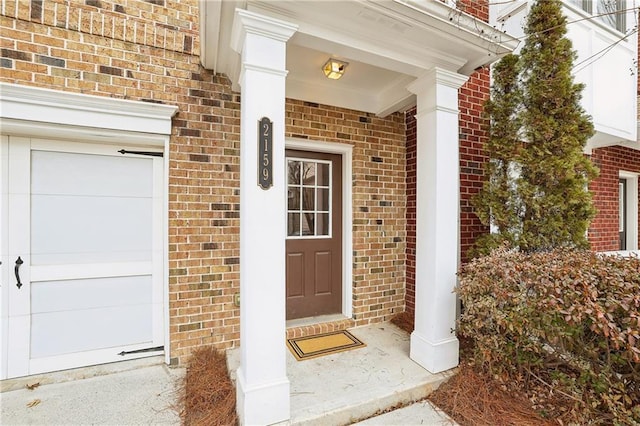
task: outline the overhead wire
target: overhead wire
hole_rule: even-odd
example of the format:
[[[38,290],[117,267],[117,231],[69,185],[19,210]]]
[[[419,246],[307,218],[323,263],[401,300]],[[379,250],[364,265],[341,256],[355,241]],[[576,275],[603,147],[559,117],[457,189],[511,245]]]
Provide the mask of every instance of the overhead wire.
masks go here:
[[[626,13],[632,11],[636,22],[636,26],[627,31],[619,38],[604,48],[574,65],[573,69],[578,72],[599,60],[603,57],[617,45],[631,36],[638,32],[638,15],[640,11],[640,7],[636,6],[636,0],[634,0],[634,6],[630,8],[609,11],[601,13],[591,13],[587,16],[567,22],[563,25],[568,25],[580,22],[593,20],[601,17]],[[545,29],[532,34],[526,35],[514,39],[521,42],[532,36],[543,34],[559,27],[564,24],[560,24]],[[506,0],[495,2],[489,2],[488,5],[499,5],[512,3],[519,0]],[[480,3],[480,0],[466,0],[477,5],[485,5],[488,3]],[[584,64],[585,65],[576,70],[579,67]],[[592,59],[594,61],[587,62]]]
[[[640,11],[640,7],[635,6],[635,0],[634,1],[634,6],[630,8],[623,9],[617,10],[601,13],[596,14],[592,13],[588,16],[583,17],[575,20],[566,22],[566,25],[594,19],[597,18],[614,14],[619,14],[626,13],[630,11]],[[468,2],[473,3],[479,6],[490,5],[497,5],[513,3],[520,0],[506,0],[502,1],[485,3],[480,0],[467,0]],[[552,30],[558,27],[563,24],[560,24],[535,33],[530,35],[531,36],[544,33]],[[515,39],[519,41],[522,41],[529,37],[525,35]],[[637,25],[637,13],[635,13],[636,21],[636,27]]]
[[[573,69],[576,73],[591,65],[604,56],[618,44],[626,39],[632,35],[638,32],[637,25],[633,30],[626,34],[624,36],[613,42],[604,48],[590,56],[575,64],[574,63]],[[585,64],[588,61],[596,57],[598,57],[592,61]],[[577,69],[576,68],[584,64],[581,68]]]

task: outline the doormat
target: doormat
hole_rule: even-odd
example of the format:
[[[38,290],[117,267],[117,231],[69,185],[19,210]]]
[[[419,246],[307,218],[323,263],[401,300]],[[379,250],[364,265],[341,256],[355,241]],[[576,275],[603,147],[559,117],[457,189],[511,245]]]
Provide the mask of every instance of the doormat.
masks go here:
[[[366,345],[346,330],[342,331],[338,331],[317,335],[288,339],[287,345],[294,356],[298,361],[309,359],[366,346]]]

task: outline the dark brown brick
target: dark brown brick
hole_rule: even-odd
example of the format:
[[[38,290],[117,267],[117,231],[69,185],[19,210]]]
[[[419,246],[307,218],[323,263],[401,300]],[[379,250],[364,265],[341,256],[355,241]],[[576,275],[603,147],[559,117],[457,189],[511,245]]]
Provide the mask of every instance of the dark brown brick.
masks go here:
[[[210,162],[210,157],[209,155],[201,154],[190,154],[189,156],[189,160],[192,161],[197,162],[201,162],[205,163],[206,162]]]
[[[103,74],[105,74],[117,76],[123,76],[123,71],[122,69],[108,66],[100,65],[99,68],[99,72]]]
[[[32,61],[32,57],[33,57],[31,53],[13,50],[11,49],[7,49],[3,48],[1,51],[1,56],[7,58],[24,61]]]
[[[31,10],[30,15],[31,19],[38,21],[42,21],[42,0],[31,0]]]
[[[65,61],[66,60],[46,56],[40,55],[36,55],[36,58],[37,62],[47,65],[53,66],[61,68],[64,68],[66,64]]]
[[[198,129],[181,128],[179,131],[180,136],[185,136],[200,137],[201,133],[202,132]]]
[[[198,330],[202,328],[202,323],[190,323],[188,324],[182,324],[178,326],[178,330],[181,332],[188,331]]]

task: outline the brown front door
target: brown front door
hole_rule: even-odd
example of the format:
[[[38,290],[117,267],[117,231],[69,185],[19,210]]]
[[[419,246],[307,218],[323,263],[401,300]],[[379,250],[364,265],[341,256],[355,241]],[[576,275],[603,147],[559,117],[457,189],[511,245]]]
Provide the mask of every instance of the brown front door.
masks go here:
[[[286,268],[287,320],[342,312],[342,303],[342,159],[340,155],[287,150],[287,221]]]

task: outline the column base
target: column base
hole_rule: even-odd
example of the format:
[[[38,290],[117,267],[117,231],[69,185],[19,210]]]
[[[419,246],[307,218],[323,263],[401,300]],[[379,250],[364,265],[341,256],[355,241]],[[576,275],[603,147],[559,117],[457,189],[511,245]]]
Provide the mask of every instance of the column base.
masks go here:
[[[411,335],[410,346],[410,358],[430,372],[437,373],[448,370],[459,365],[459,342],[456,337],[435,343],[431,342],[418,332],[414,330]]]
[[[285,377],[280,380],[261,384],[258,386],[251,386],[246,383],[242,369],[242,366],[237,370],[236,387],[236,410],[238,414],[241,425],[272,425],[290,420],[290,381]]]

